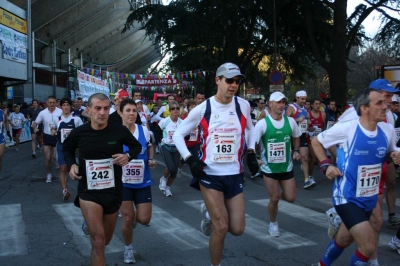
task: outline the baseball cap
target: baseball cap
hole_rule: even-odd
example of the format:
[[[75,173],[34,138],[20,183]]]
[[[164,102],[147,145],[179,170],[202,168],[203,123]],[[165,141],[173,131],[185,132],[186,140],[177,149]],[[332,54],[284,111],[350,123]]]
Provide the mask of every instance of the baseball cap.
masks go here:
[[[67,104],[72,105],[72,100],[71,102],[70,98],[66,97],[63,97],[60,101],[60,106],[61,106],[65,103],[69,103]]]
[[[129,93],[125,90],[121,89],[119,91],[115,93],[115,99],[123,97],[129,97]]]
[[[141,99],[137,99],[136,98],[135,103],[142,102],[142,100]]]
[[[386,91],[390,93],[399,93],[400,91],[394,88],[390,82],[388,80],[381,78],[382,79],[377,79],[370,83],[369,88],[377,90],[382,90]]]
[[[242,76],[244,79],[245,77],[243,74],[242,75],[238,66],[232,63],[225,63],[222,65],[217,69],[216,76],[223,76],[227,78],[232,78],[236,76]]]
[[[398,97],[395,95],[393,95],[391,99],[392,102],[399,102]]]
[[[307,97],[307,95],[306,91],[302,90],[303,91],[297,91],[296,93],[296,97]]]
[[[287,97],[281,92],[275,92],[271,94],[269,100],[270,101],[278,102],[282,100],[282,99],[286,99],[284,100],[288,101]]]

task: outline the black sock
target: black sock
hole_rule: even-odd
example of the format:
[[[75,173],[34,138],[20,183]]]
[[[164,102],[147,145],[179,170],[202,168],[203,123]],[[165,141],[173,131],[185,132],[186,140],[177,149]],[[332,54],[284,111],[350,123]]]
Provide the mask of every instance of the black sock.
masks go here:
[[[394,214],[396,213],[389,213],[388,217],[389,215],[389,219],[390,218],[396,215]]]

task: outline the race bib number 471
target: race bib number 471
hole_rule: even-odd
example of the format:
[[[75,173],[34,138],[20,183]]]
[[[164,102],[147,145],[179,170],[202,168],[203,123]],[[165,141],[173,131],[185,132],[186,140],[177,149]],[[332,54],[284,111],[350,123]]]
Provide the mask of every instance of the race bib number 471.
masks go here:
[[[107,159],[91,160],[85,160],[86,168],[87,184],[88,190],[99,190],[104,189],[111,188],[115,187],[115,184],[112,158]]]

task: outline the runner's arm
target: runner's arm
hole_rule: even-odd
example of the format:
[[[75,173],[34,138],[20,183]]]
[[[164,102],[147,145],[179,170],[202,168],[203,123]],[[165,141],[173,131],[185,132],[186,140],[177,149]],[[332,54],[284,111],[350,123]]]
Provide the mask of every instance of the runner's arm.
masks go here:
[[[153,116],[153,120],[155,121],[159,121],[163,119],[161,116],[164,112],[166,108],[164,107],[166,106],[162,106],[159,110],[155,116]]]

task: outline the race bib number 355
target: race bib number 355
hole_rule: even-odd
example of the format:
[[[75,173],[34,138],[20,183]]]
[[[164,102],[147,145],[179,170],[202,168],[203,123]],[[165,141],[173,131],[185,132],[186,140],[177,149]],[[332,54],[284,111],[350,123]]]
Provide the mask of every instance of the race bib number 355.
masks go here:
[[[107,159],[93,160],[85,160],[86,168],[87,184],[88,190],[99,190],[104,189],[111,188],[115,187],[114,173],[113,168],[112,158]]]
[[[134,184],[141,184],[143,183],[145,166],[144,161],[145,160],[132,160],[126,165],[122,168],[123,172],[123,174],[122,179],[123,183]]]

